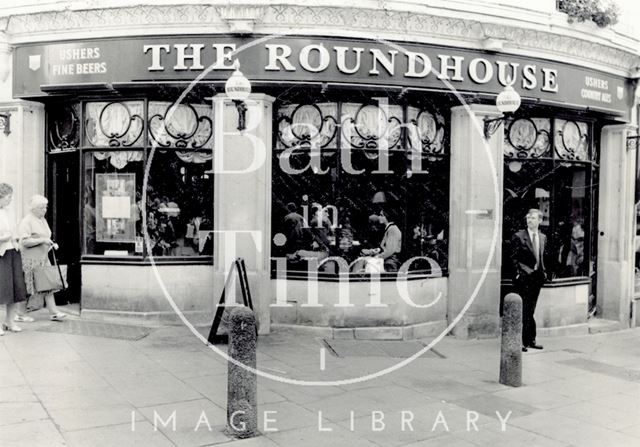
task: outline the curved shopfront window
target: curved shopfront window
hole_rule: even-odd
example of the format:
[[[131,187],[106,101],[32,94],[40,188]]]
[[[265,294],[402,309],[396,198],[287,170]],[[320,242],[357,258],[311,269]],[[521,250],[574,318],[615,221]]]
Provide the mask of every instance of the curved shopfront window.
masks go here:
[[[422,273],[439,276],[446,272],[448,251],[449,169],[447,126],[443,114],[431,105],[408,105],[390,104],[385,97],[375,102],[349,102],[281,103],[277,105],[276,130],[272,165],[273,175],[272,206],[272,252],[274,273],[295,277],[318,273],[320,277],[348,273],[352,278],[372,274],[395,277],[398,272]]]
[[[508,121],[505,126],[504,155],[504,255],[507,260],[510,252],[509,238],[517,231],[526,227],[525,218],[528,208],[539,208],[543,214],[542,231],[548,237],[545,264],[553,279],[589,277],[595,272],[594,253],[595,246],[593,230],[596,226],[597,210],[596,206],[598,169],[598,155],[593,142],[593,125],[589,122],[566,118],[538,118],[518,118]],[[508,271],[510,263],[503,261],[503,277],[512,278],[512,272]]]
[[[81,151],[80,210],[82,233],[82,255],[90,255],[142,258],[152,255],[158,257],[190,257],[205,256],[210,259],[212,252],[213,208],[213,177],[210,173],[212,162],[212,129],[211,106],[203,104],[181,104],[172,109],[172,101],[134,100],[90,101],[70,106],[49,108],[49,153],[53,155],[61,151],[77,150]],[[150,167],[146,195],[146,221],[150,245],[148,250],[143,238],[143,218],[142,189],[146,166]],[[70,116],[74,117],[71,121],[79,129],[73,137],[68,131]],[[151,159],[151,149],[154,145],[156,149]],[[70,109],[74,114],[61,113]]]

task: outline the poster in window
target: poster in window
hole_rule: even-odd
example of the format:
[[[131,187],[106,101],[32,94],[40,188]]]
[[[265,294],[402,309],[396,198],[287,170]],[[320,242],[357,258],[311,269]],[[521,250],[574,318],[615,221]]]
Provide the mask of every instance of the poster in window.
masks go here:
[[[125,174],[96,174],[96,236],[98,242],[110,242],[135,243],[135,213],[131,210],[135,203],[135,173]]]

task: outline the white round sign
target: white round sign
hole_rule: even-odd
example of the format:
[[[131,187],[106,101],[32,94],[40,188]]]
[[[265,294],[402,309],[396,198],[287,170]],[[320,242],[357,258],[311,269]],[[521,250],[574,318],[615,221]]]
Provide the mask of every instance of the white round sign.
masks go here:
[[[521,98],[518,92],[514,90],[512,86],[508,85],[497,97],[496,100],[496,106],[501,113],[513,113],[520,107],[521,103]]]
[[[247,99],[251,92],[251,86],[250,82],[242,73],[239,69],[236,69],[228,80],[225,84],[225,91],[229,98],[233,100],[243,101]]]

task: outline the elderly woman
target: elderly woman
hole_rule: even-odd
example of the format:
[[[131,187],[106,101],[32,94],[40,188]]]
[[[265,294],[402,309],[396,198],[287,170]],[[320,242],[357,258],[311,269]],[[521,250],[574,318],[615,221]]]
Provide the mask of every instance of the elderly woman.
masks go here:
[[[22,266],[16,234],[14,215],[7,208],[12,200],[13,190],[11,186],[5,183],[0,183],[0,300],[0,304],[6,304],[6,314],[5,321],[0,329],[0,335],[4,335],[4,330],[15,332],[20,332],[21,328],[14,323],[14,319],[16,314],[16,303],[26,300],[26,294],[24,278],[22,272]]]
[[[51,239],[52,234],[48,224],[44,217],[47,210],[48,200],[40,195],[34,195],[31,199],[29,205],[30,212],[26,215],[20,223],[18,230],[20,241],[23,267],[26,286],[30,299],[40,303],[44,299],[52,321],[62,321],[67,315],[59,311],[55,303],[53,291],[39,292],[34,289],[34,269],[40,266],[51,265],[49,260],[48,253],[55,244]]]

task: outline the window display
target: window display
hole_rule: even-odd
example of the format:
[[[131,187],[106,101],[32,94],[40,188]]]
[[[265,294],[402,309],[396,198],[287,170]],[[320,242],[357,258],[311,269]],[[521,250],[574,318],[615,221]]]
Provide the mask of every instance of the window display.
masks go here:
[[[92,101],[60,106],[49,122],[49,151],[82,150],[83,188],[82,192],[83,246],[84,255],[180,257],[211,256],[213,252],[213,176],[208,172],[212,169],[213,129],[210,104],[175,104],[169,101],[139,100]],[[144,243],[142,227],[145,207],[149,248]],[[142,193],[146,165],[149,169],[147,189]],[[80,148],[72,146],[79,141],[83,142]],[[80,126],[82,122],[82,137],[78,136]],[[141,202],[146,194],[146,206]]]
[[[132,207],[137,207],[135,198],[135,174],[96,174],[96,208],[95,212],[96,220],[96,242],[135,242],[135,218],[140,216],[137,209],[132,211]]]
[[[286,265],[287,275],[304,275],[316,268],[322,276],[348,273],[354,276],[371,273],[396,275],[398,271],[441,275],[447,266],[447,239],[449,196],[449,165],[446,147],[444,116],[431,106],[414,107],[389,103],[386,98],[377,98],[378,102],[360,103],[352,102],[284,103],[277,108],[277,134],[273,162],[272,256],[281,260],[273,265],[281,270]]]
[[[142,241],[141,191],[144,172],[144,151],[85,151],[84,156],[84,173],[83,177],[84,193],[83,215],[84,223],[84,254],[91,254],[125,256],[143,254]]]
[[[592,254],[591,229],[595,227],[595,212],[593,203],[597,188],[597,154],[592,142],[592,129],[589,123],[564,119],[538,118],[518,118],[508,122],[505,128],[504,155],[504,198],[503,253],[510,253],[509,239],[512,234],[525,226],[524,216],[529,208],[539,208],[543,214],[541,229],[548,237],[547,258],[544,263],[553,278],[588,277],[596,266],[591,262]],[[508,263],[503,263],[503,277],[512,278]]]

